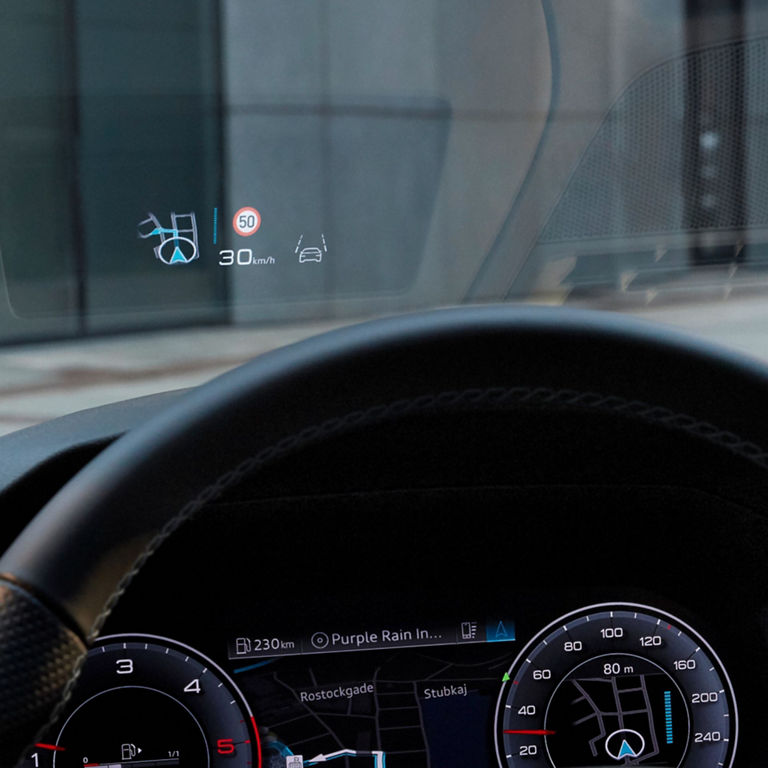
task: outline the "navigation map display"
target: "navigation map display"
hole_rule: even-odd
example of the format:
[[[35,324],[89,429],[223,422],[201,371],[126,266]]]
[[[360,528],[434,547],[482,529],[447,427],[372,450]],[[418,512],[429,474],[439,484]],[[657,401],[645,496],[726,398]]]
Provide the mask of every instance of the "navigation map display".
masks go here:
[[[516,650],[514,622],[506,616],[481,619],[473,618],[442,624],[424,621],[419,624],[361,628],[315,627],[303,635],[243,636],[232,638],[227,649],[230,660],[234,662],[233,677],[252,704],[259,729],[266,768],[300,768],[337,760],[332,768],[406,768],[431,765],[464,766],[483,756],[479,766],[493,761],[490,727],[496,697]]]
[[[491,727],[498,690],[516,651],[516,642],[380,650],[368,652],[271,658],[233,677],[253,704],[254,715],[262,731],[262,745],[265,768],[288,768],[315,765],[338,759],[332,768],[422,768],[429,765],[442,766],[493,765],[494,760]]]

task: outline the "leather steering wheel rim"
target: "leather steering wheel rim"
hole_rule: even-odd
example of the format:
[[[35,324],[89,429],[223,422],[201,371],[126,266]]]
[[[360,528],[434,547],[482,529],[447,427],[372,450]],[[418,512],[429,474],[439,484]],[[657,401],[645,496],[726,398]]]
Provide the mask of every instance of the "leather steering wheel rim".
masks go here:
[[[155,550],[186,519],[249,472],[331,432],[359,428],[372,421],[405,417],[414,410],[501,405],[501,393],[524,387],[525,391],[593,393],[629,405],[640,403],[707,428],[713,427],[724,447],[733,446],[743,457],[768,467],[768,457],[760,446],[768,445],[768,420],[760,418],[768,402],[768,375],[762,366],[746,358],[625,317],[603,313],[543,308],[496,306],[441,310],[375,321],[331,332],[267,354],[193,391],[160,417],[116,441],[63,488],[34,519],[0,560],[0,764],[10,764],[43,724],[71,677],[74,666],[137,571]]]

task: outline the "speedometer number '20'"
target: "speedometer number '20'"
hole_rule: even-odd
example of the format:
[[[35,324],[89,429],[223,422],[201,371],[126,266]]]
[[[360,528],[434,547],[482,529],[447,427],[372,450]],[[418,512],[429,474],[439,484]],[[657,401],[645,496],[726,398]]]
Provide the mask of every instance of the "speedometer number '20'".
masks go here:
[[[501,768],[545,766],[549,768],[596,768],[600,766],[646,765],[667,768],[728,768],[733,761],[738,727],[735,701],[729,679],[714,651],[682,621],[649,607],[631,604],[591,606],[561,618],[539,633],[520,654],[507,673],[497,706],[495,743]]]

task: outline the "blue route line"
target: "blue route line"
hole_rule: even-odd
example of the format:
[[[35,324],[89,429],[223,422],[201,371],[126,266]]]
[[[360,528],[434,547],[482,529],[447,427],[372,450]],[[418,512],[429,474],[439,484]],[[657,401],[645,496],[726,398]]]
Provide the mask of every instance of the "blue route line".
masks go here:
[[[265,666],[277,660],[278,659],[272,658],[260,662],[233,670],[233,673],[236,674],[248,671]]]
[[[146,236],[147,238],[156,235],[164,233],[169,234],[173,234],[175,239],[179,234],[179,229],[157,227],[151,232]]]
[[[218,208],[215,206],[213,216],[213,244],[216,245],[217,243],[217,237],[218,215]]]

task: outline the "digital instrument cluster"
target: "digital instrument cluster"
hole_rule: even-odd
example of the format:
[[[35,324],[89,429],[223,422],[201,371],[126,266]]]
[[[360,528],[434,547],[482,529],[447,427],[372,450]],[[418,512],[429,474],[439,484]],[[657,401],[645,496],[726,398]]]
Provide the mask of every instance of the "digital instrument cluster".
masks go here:
[[[671,768],[729,768],[737,751],[738,723],[737,704],[729,677],[712,646],[684,621],[651,606],[609,602],[575,610],[525,638],[516,639],[515,622],[507,616],[437,625],[356,628],[349,631],[312,631],[305,635],[231,637],[219,663],[176,641],[153,635],[115,635],[103,638],[91,650],[72,699],[49,741],[37,743],[27,758],[26,766],[64,768],[160,768],[166,766],[296,768],[333,763],[333,768],[463,768],[468,765],[502,768],[590,768],[631,765]]]

